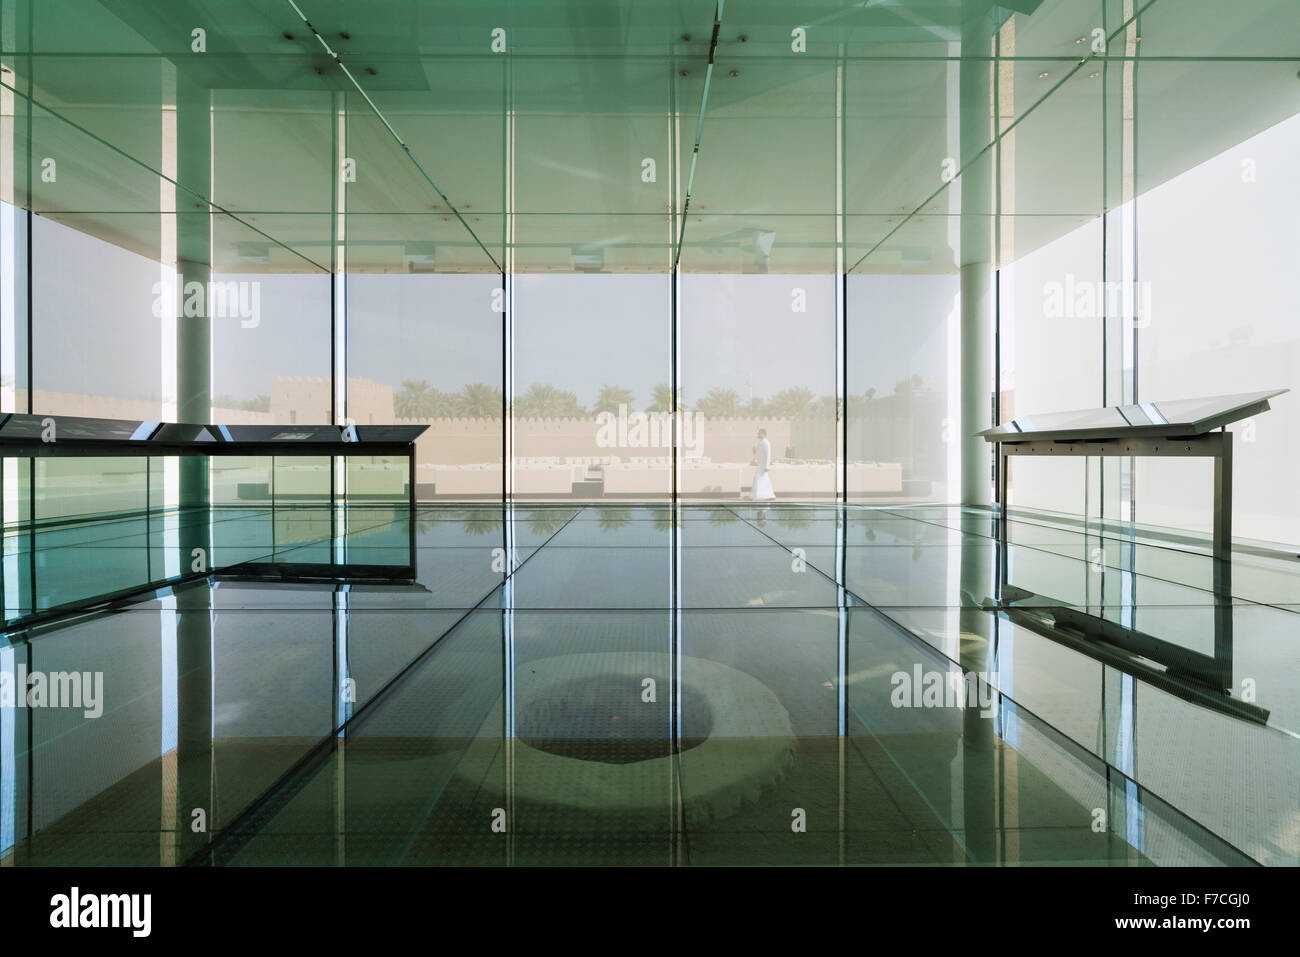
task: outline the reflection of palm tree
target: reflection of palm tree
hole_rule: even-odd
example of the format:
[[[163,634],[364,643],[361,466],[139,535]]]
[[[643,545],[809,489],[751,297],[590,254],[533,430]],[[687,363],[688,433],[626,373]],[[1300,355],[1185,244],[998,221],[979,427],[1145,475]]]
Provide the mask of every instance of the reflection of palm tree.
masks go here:
[[[563,510],[549,509],[532,509],[524,514],[524,520],[531,531],[537,534],[549,535],[557,531],[565,524],[567,512]]]
[[[669,386],[661,384],[654,387],[652,395],[652,400],[645,410],[647,412],[672,412],[672,404],[673,392]],[[677,405],[678,410],[685,412],[687,407],[684,401],[684,390],[678,389],[676,393]]]
[[[730,389],[714,388],[703,398],[696,405],[695,411],[702,414],[711,419],[736,417],[740,408],[740,398],[737,392]]]
[[[795,509],[785,510],[777,510],[777,523],[784,529],[797,532],[805,530],[810,526],[811,522],[807,512],[801,509]]]
[[[617,413],[620,405],[631,407],[634,397],[632,391],[619,387],[606,385],[602,387],[597,397],[593,412],[612,412]]]
[[[731,524],[738,522],[739,518],[736,514],[728,509],[722,508],[711,508],[709,511],[709,521],[711,525],[719,526]]]
[[[480,509],[462,511],[460,516],[466,532],[473,535],[499,534],[503,525],[503,520],[500,512]]]
[[[598,512],[598,526],[603,530],[617,530],[626,526],[631,520],[631,511],[627,509],[614,509],[600,508]]]
[[[525,393],[517,398],[511,410],[515,418],[582,418],[587,414],[574,393],[561,390],[544,383],[533,383]]]
[[[465,385],[457,398],[458,416],[469,418],[496,419],[501,417],[503,406],[503,395],[500,389],[490,385],[475,383]]]
[[[423,510],[417,512],[417,532],[430,532],[435,530],[441,522],[460,521],[468,534],[477,535],[488,535],[500,532],[503,523],[500,511],[491,509],[445,509],[439,508],[436,512]]]
[[[673,523],[674,508],[670,507],[653,507],[652,513],[653,517],[652,521],[655,532],[667,532],[671,530]]]

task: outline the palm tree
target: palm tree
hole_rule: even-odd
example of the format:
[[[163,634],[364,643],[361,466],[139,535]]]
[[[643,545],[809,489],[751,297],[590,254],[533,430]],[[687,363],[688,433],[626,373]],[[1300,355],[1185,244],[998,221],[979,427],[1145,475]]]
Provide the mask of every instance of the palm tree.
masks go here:
[[[597,397],[593,411],[598,412],[612,412],[616,414],[621,404],[631,407],[634,397],[632,391],[619,387],[605,385],[601,389]]]
[[[582,418],[588,414],[578,401],[576,394],[558,389],[548,384],[534,382],[524,394],[516,399],[512,411],[515,418]]]
[[[714,388],[702,399],[698,402],[695,411],[713,419],[736,417],[739,412],[741,404],[739,394],[733,389]]]
[[[839,415],[844,406],[843,402],[834,396],[822,396],[815,401],[810,411],[817,416],[827,418],[833,418],[838,421]]]
[[[668,385],[661,384],[654,387],[652,401],[644,411],[658,413],[668,412],[672,411],[672,404],[673,392]],[[676,396],[677,401],[676,406],[679,411],[685,412],[687,407],[684,401],[684,390],[678,388]]]
[[[815,398],[813,391],[800,387],[792,387],[784,390],[771,399],[766,405],[766,413],[771,416],[792,419],[808,416]]]
[[[405,418],[415,418],[424,417],[433,395],[437,392],[426,380],[403,380],[401,388],[394,396],[394,406],[396,417]]]
[[[456,418],[459,414],[460,399],[457,394],[434,389],[429,398],[425,416],[429,418],[441,418],[445,419]]]
[[[496,419],[501,417],[503,406],[503,392],[494,386],[478,383],[465,385],[457,398],[457,415],[466,418]]]

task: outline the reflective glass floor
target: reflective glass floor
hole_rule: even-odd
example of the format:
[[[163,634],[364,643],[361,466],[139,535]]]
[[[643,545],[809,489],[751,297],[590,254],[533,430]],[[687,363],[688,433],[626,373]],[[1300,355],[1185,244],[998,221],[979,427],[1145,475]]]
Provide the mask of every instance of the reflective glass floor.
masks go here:
[[[887,864],[1292,865],[1300,863],[1300,563],[1239,555],[1228,586],[1207,557],[1147,539],[1111,539],[1041,519],[1013,520],[1004,556],[988,513],[952,507],[778,506],[496,506],[422,506],[415,525],[415,582],[398,585],[252,581],[220,573],[93,613],[67,616],[0,641],[0,863],[15,865],[492,865]],[[275,560],[401,565],[410,555],[408,515],[391,509],[354,509],[338,538],[301,536]],[[137,530],[96,538],[96,567],[120,567],[113,550],[138,548]],[[47,694],[35,703],[13,694],[39,676]]]

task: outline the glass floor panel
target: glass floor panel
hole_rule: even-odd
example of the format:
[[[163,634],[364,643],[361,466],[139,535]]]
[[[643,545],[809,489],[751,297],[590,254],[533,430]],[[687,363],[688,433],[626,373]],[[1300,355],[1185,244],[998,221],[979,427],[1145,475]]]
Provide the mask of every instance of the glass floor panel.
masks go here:
[[[19,865],[92,864],[1006,865],[1300,864],[1300,661],[1295,654],[1296,605],[1214,593],[1199,556],[1137,552],[1097,561],[1082,530],[1014,522],[1008,558],[1019,593],[993,604],[998,555],[985,518],[945,508],[694,506],[482,506],[423,506],[416,517],[414,582],[249,581],[221,575],[149,592],[114,610],[68,616],[0,638],[0,779],[0,862]],[[338,537],[311,538],[320,518],[304,516],[300,543],[275,549],[278,562],[321,551],[364,564],[409,554],[412,530],[405,512],[379,508],[349,514]],[[123,525],[60,531],[59,547],[113,548],[151,530]],[[1247,557],[1262,573],[1233,576],[1257,594],[1292,595],[1300,572]],[[47,690],[38,702],[11,696],[38,674]],[[1080,615],[1113,630],[1079,633]]]

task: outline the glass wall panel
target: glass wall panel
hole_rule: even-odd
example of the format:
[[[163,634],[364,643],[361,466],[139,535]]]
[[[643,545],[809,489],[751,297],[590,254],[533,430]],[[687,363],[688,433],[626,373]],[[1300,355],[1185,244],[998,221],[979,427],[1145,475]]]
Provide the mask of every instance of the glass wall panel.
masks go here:
[[[1099,217],[1005,266],[1000,270],[999,297],[1001,348],[1001,420],[1103,405],[1105,326],[1108,294],[1114,300],[1109,309],[1119,308],[1120,283],[1103,283],[1103,227]],[[1009,495],[1013,507],[1038,508],[1081,515],[1085,513],[1087,460],[1079,457],[1037,461],[1021,455],[1011,463]]]
[[[514,495],[525,500],[557,497],[659,499],[671,494],[672,419],[671,414],[670,277],[666,275],[552,275],[521,275],[514,278],[514,392],[512,410]]]
[[[1137,206],[1141,286],[1150,288],[1151,321],[1138,332],[1139,387],[1142,400],[1155,400],[1288,388],[1294,391],[1273,401],[1271,411],[1234,426],[1234,536],[1293,545],[1300,542],[1296,489],[1300,486],[1300,396],[1300,290],[1295,279],[1300,262],[1300,186],[1295,178],[1294,159],[1300,151],[1300,115],[1295,115],[1140,196]],[[1137,519],[1144,523],[1208,532],[1210,528],[1213,474],[1205,461],[1163,462],[1140,458],[1135,479]]]
[[[362,273],[348,277],[348,367],[347,416],[359,425],[389,423],[429,425],[417,443],[417,495],[423,500],[500,500],[503,488],[503,294],[499,275],[412,274]]]
[[[0,412],[27,412],[29,379],[28,356],[28,233],[29,215],[25,209],[0,200]],[[0,181],[0,190],[8,185]],[[0,160],[5,155],[0,149]]]
[[[681,261],[682,271],[718,275],[779,272],[800,275],[836,272],[837,124],[836,72],[825,61],[786,56],[770,59],[735,55],[728,48],[719,60],[709,92],[698,162],[692,162],[693,134],[686,130],[678,141],[683,152],[680,175],[687,178],[694,167],[690,212],[682,236]]]
[[[331,207],[336,180],[333,171],[334,130],[331,124],[332,93],[318,90],[214,89],[211,93],[211,198],[219,207],[245,220],[245,234],[227,237],[236,247],[238,263],[275,265],[282,269],[291,264],[300,269],[305,265],[299,256],[327,272],[330,265]]]
[[[835,278],[830,275],[687,275],[679,279],[679,401],[685,412],[681,443],[680,492],[684,498],[708,498],[775,497],[781,500],[825,499],[836,494],[836,353]],[[755,468],[766,457],[770,493]],[[759,448],[761,439],[766,438],[768,449]]]
[[[957,383],[953,375],[958,336],[960,283],[956,274],[869,274],[848,276],[846,293],[847,377],[847,499],[868,501],[948,501],[951,473],[959,451],[951,407]]]
[[[850,270],[898,228],[904,217],[917,209],[956,172],[960,149],[957,126],[948,119],[955,95],[958,64],[937,58],[913,61],[897,59],[866,59],[848,61],[844,82],[844,182],[846,266]],[[938,57],[948,55],[951,44],[936,44],[925,51]],[[903,165],[892,161],[901,154],[912,158]],[[924,46],[914,42],[903,47],[907,52]],[[866,50],[879,51],[879,45],[870,45]]]
[[[155,420],[163,418],[163,367],[159,317],[155,316],[160,286],[159,262],[43,216],[32,218],[32,245],[33,413],[40,414]]]
[[[670,71],[654,58],[554,57],[518,61],[513,67],[511,164],[513,184],[514,267],[518,275],[557,272],[666,273],[671,267],[673,165],[669,137]]]
[[[211,335],[212,373],[210,420],[223,423],[272,424],[329,424],[335,421],[331,372],[331,280],[327,271],[319,271],[291,251],[267,241],[247,225],[231,217],[221,216],[213,219],[212,273],[205,288]],[[178,323],[190,318],[183,313]]]

